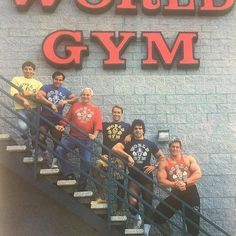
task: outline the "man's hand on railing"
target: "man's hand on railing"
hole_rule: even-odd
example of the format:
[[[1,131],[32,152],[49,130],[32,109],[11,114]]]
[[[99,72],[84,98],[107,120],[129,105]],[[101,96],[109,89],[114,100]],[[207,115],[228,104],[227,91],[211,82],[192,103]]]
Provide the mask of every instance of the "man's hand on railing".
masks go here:
[[[55,128],[56,129],[59,131],[63,132],[65,130],[64,126],[58,125],[56,125]]]
[[[96,135],[92,134],[88,134],[89,138],[89,139],[94,140],[96,139]]]
[[[60,100],[58,104],[57,103],[58,107],[62,107],[68,103],[66,100]]]
[[[131,156],[129,156],[127,160],[128,160],[128,166],[130,167],[134,166],[135,162]]]
[[[55,112],[58,112],[57,106],[56,105],[52,103],[51,105],[51,109]]]
[[[154,165],[148,165],[143,168],[144,169],[144,173],[149,174],[155,170],[156,169],[158,168]]]
[[[23,105],[26,110],[30,109],[31,107],[29,101],[26,99],[23,100]]]

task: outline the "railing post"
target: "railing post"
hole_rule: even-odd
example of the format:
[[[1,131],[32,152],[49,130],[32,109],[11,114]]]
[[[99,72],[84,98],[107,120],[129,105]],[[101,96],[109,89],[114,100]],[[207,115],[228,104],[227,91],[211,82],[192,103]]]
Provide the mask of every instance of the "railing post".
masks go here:
[[[36,117],[35,121],[36,120],[35,124],[32,124],[36,126],[32,128],[35,129],[36,129],[35,135],[36,136],[32,137],[35,143],[35,151],[33,155],[34,161],[34,177],[36,180],[37,176],[37,162],[38,158],[39,144],[38,146],[39,142],[39,128],[40,116],[41,106],[37,106],[36,111]]]
[[[107,186],[108,190],[107,193],[108,191],[107,208],[108,214],[107,218],[108,224],[108,230],[111,231],[111,217],[112,211],[111,213],[112,209],[112,190],[113,178],[112,180],[113,175],[112,160],[112,156],[111,151],[109,151],[108,158],[108,166],[109,164],[108,171],[108,182]]]

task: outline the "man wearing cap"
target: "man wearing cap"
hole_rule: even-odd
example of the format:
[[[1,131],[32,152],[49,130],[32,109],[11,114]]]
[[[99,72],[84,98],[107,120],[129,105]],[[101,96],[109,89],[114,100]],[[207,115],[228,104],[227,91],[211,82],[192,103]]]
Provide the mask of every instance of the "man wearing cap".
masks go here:
[[[193,156],[187,155],[182,154],[182,144],[180,139],[176,138],[171,140],[169,144],[169,150],[170,154],[167,158],[160,162],[159,166],[159,170],[157,173],[157,178],[158,182],[168,188],[172,189],[171,193],[173,193],[157,206],[154,215],[154,221],[161,225],[165,223],[167,219],[171,218],[175,213],[173,210],[168,207],[168,205],[177,210],[183,210],[183,207],[181,202],[172,195],[174,195],[192,207],[192,210],[188,207],[184,207],[184,212],[186,218],[190,220],[199,226],[199,216],[196,212],[200,212],[200,200],[196,184],[201,178],[201,170],[197,162]],[[189,234],[195,236],[199,234],[199,228],[195,226],[190,222],[186,221],[187,229]]]
[[[74,150],[79,147],[80,165],[80,176],[78,184],[78,191],[84,191],[86,187],[87,183],[87,177],[90,171],[91,156],[91,152],[93,147],[93,140],[97,138],[98,133],[102,130],[102,118],[101,113],[99,107],[92,104],[93,90],[90,88],[84,88],[80,95],[80,101],[73,104],[65,116],[59,123],[55,128],[60,131],[64,131],[65,126],[70,122],[72,124],[70,127],[70,136],[66,136],[56,148],[56,157],[59,159],[60,169],[64,179],[75,179],[74,166],[68,162],[67,158],[67,154],[70,150]]]

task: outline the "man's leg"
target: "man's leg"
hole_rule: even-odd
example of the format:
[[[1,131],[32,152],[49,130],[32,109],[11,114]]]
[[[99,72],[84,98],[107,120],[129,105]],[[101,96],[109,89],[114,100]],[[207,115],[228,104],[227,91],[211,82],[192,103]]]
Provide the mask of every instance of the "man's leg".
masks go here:
[[[58,160],[60,168],[60,170],[63,176],[67,176],[71,174],[73,174],[73,168],[72,164],[68,161],[67,157],[67,153],[71,150],[74,150],[77,146],[76,141],[71,137],[66,137],[66,138],[61,141],[61,142],[57,147],[55,153],[56,151],[56,157]]]
[[[170,206],[175,209],[177,210],[180,209],[181,205],[180,202],[170,195],[170,196],[165,199],[157,205],[156,210],[153,216],[153,220],[158,224],[158,227],[161,232],[163,235],[164,236],[170,236],[171,234],[171,230],[169,225],[166,221],[172,217],[175,213],[174,210],[170,209],[171,208],[167,206]]]
[[[142,220],[140,214],[136,211],[138,211],[138,201],[136,197],[133,195],[139,195],[140,193],[140,189],[134,182],[130,181],[129,180],[128,187],[128,188],[131,193],[130,195],[129,193],[128,200],[129,204],[131,205],[129,209],[131,214],[131,219],[133,220],[131,228],[140,228],[142,223]]]
[[[17,126],[22,132],[21,136],[25,141],[28,137],[29,131],[29,126],[24,120],[19,117],[18,116],[17,122]],[[28,121],[29,120],[28,117],[28,111],[23,109],[19,109],[21,110],[17,110],[17,113],[22,117]]]
[[[190,186],[186,191],[186,195],[184,199],[186,203],[190,205],[195,211],[200,212],[200,200],[198,192],[196,186]],[[196,213],[190,209],[186,207],[185,209],[186,217],[196,224],[198,226],[195,226],[190,222],[187,221],[186,223],[188,231],[191,235],[196,236],[199,234],[199,228],[200,220],[200,216]]]
[[[153,191],[153,183],[151,182],[147,182],[149,183],[144,183],[143,185],[147,190],[142,189],[142,196],[143,200],[151,206],[152,206],[152,201],[153,197],[152,194],[149,193],[150,192],[152,193]],[[144,205],[144,215],[149,219],[144,218],[144,236],[148,236],[151,226],[149,221],[147,220],[150,219],[151,221],[152,217],[152,208],[148,207],[149,206]]]
[[[86,190],[87,182],[87,176],[89,175],[91,164],[91,159],[93,146],[93,142],[91,140],[87,139],[83,139],[77,138],[79,146],[80,160],[80,176],[78,184],[78,189],[79,191],[83,191]]]

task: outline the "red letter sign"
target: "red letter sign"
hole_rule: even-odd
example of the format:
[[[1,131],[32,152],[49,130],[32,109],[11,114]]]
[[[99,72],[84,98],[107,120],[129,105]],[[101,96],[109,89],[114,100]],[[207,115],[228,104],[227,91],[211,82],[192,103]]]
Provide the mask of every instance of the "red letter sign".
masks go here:
[[[172,65],[176,57],[179,50],[181,50],[182,58],[179,60],[178,67],[183,68],[190,67],[199,67],[199,60],[194,58],[194,51],[193,44],[197,39],[198,34],[195,32],[188,32],[178,33],[178,35],[171,50],[169,48],[165,41],[161,32],[142,32],[142,40],[147,42],[147,55],[146,59],[142,60],[142,69],[154,68],[158,68],[158,64],[157,55],[162,59],[163,66],[169,69]],[[155,52],[155,57],[153,56]]]
[[[137,13],[137,7],[134,3],[134,0],[121,0],[121,2],[120,4],[116,6],[116,13],[119,14],[125,14],[136,15]],[[142,3],[142,9],[145,14],[149,15],[153,15],[157,14],[160,10],[160,0],[156,0],[156,3],[153,3],[153,0],[140,0]]]
[[[54,11],[56,7],[60,1],[61,0],[40,0],[42,6],[44,11]],[[15,0],[15,3],[18,10],[23,11],[27,11],[30,7],[33,4],[34,0]]]
[[[80,69],[82,68],[81,64],[81,60],[82,54],[84,55],[88,55],[88,47],[82,44],[82,32],[80,31],[76,31],[62,30],[60,31],[56,31],[47,36],[44,41],[42,46],[43,52],[44,55],[47,61],[55,67],[62,68],[68,68],[74,65],[78,68]],[[56,52],[56,50],[62,40],[67,40],[73,41],[74,46],[70,45],[65,45],[65,56],[63,57],[59,56]]]
[[[78,7],[80,9],[88,13],[95,14],[100,14],[105,12],[111,8],[114,0],[100,0],[99,2],[95,3],[89,3],[88,0],[75,0],[76,4]]]
[[[108,58],[103,61],[103,68],[106,69],[125,69],[126,66],[125,59],[122,59],[121,56],[124,51],[128,45],[130,41],[136,38],[136,33],[134,32],[119,32],[119,43],[116,37],[115,39],[115,32],[92,32],[90,37],[94,40],[98,41],[98,42],[105,50],[108,55]]]
[[[230,11],[233,7],[233,5],[235,2],[235,0],[223,0],[226,2],[223,5],[219,6],[218,6],[214,4],[214,0],[205,0],[201,8],[200,6],[199,13],[201,15],[221,15],[225,14]]]

